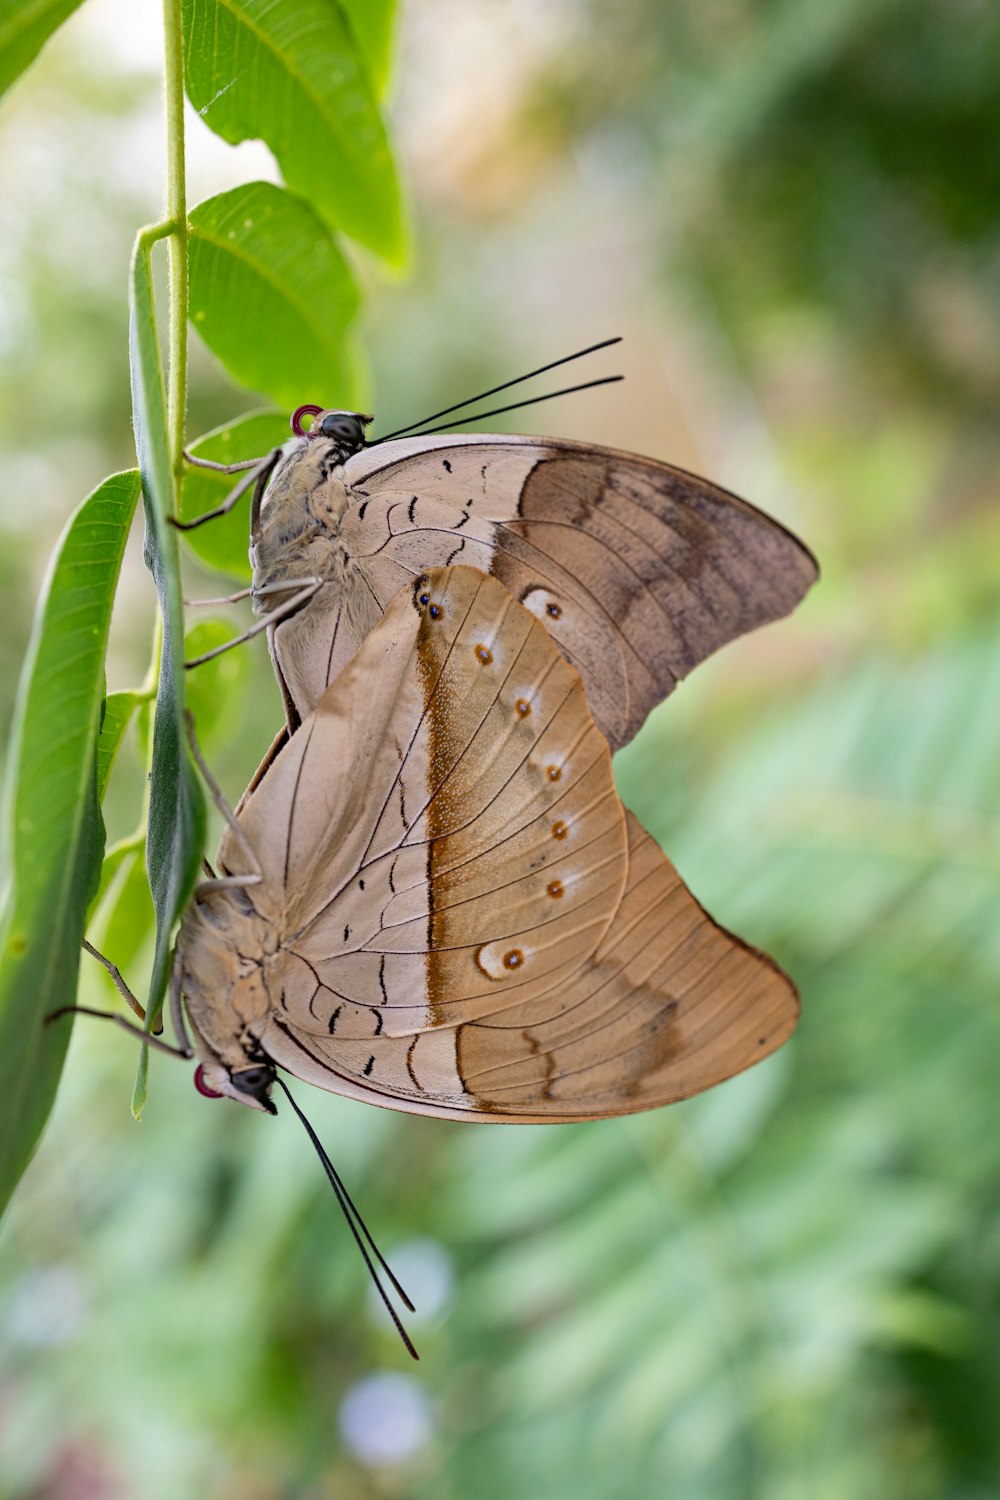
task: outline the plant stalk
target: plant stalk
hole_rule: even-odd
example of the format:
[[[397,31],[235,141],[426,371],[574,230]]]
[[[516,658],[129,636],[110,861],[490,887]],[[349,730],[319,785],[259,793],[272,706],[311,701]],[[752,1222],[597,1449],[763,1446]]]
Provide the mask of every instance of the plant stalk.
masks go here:
[[[176,514],[179,485],[185,469],[183,456],[187,387],[188,259],[188,229],[186,203],[184,113],[183,40],[180,0],[164,0],[164,39],[167,171],[166,217],[170,224],[169,271],[169,332],[168,433],[174,488],[174,510]]]

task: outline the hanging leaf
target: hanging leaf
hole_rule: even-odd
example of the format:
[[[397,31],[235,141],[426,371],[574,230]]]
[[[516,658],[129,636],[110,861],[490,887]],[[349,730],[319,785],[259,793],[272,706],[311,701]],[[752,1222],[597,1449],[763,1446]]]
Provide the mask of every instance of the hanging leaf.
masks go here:
[[[230,144],[259,137],[274,151],[287,185],[313,202],[329,222],[395,264],[402,262],[405,244],[399,187],[386,135],[361,51],[344,13],[328,0],[184,0],[185,73],[188,96],[205,123]]]
[[[24,0],[0,0],[0,96],[28,68],[48,39],[81,4],[83,0],[34,0],[31,4]]]
[[[184,723],[183,608],[177,535],[166,519],[173,511],[173,481],[168,446],[163,376],[157,334],[150,265],[153,235],[145,230],[137,239],[131,267],[130,332],[133,414],[146,517],[145,558],[156,585],[164,625],[151,759],[147,867],[157,922],[156,943],[147,1006],[149,1024],[158,1016],[168,976],[172,932],[197,879],[205,832],[204,793],[187,749]],[[143,1048],[133,1109],[142,1110],[148,1050]]]
[[[103,801],[105,790],[126,730],[139,703],[143,701],[143,694],[133,690],[125,690],[108,694],[105,699],[97,753],[97,791],[99,800]]]
[[[272,184],[259,182],[243,185],[200,204],[190,215],[190,313],[194,326],[231,375],[244,386],[262,392],[290,408],[310,401],[327,406],[352,406],[355,396],[348,332],[360,304],[356,285],[329,228],[304,201]]]
[[[130,472],[109,478],[82,503],[60,540],[36,615],[15,711],[4,801],[4,840],[10,874],[0,921],[0,1105],[3,1145],[0,1155],[0,1207],[5,1205],[35,1146],[53,1102],[71,1030],[69,1019],[45,1027],[45,1017],[58,1006],[73,1004],[87,908],[99,878],[104,837],[97,796],[96,760],[103,692],[103,670],[112,604],[127,534],[139,492],[138,474]]]
[[[392,57],[393,35],[396,10],[395,0],[339,0],[347,15],[354,35],[366,62],[373,89],[377,97],[382,97],[388,81]]]
[[[211,750],[213,741],[229,741],[245,709],[253,668],[253,658],[242,645],[229,650],[188,672],[187,703],[195,722],[199,743],[206,754]],[[215,617],[200,620],[188,629],[185,638],[185,657],[190,660],[216,649],[235,639],[252,622],[247,608],[247,620],[238,626],[232,621]]]

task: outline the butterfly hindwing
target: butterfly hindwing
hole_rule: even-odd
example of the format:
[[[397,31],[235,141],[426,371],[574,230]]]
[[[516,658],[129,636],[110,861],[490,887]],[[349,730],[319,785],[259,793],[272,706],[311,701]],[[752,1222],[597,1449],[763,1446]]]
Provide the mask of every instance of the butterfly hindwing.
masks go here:
[[[322,1087],[406,1111],[472,1121],[560,1122],[612,1116],[676,1102],[720,1082],[769,1055],[792,1034],[800,1008],[793,984],[771,960],[718,926],[699,906],[653,841],[629,815],[629,879],[619,910],[600,948],[572,974],[526,1004],[451,1026],[390,1037],[379,1023],[379,1012],[340,1003],[333,1031],[290,1027],[284,1017],[274,1017],[261,1039],[268,1054],[298,1076]]]

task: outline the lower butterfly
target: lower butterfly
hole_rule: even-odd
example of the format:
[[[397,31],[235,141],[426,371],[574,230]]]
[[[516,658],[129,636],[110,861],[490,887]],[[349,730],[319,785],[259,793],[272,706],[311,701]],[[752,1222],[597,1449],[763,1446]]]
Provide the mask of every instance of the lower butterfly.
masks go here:
[[[771,960],[714,923],[615,794],[608,746],[593,723],[580,677],[555,648],[543,626],[495,580],[467,567],[432,570],[398,593],[380,623],[250,791],[220,847],[220,880],[201,887],[181,924],[174,986],[185,998],[205,1089],[268,1110],[276,1066],[322,1088],[398,1109],[469,1121],[562,1121],[598,1118],[662,1105],[708,1088],[766,1056],[790,1035],[799,1012],[795,986]]]

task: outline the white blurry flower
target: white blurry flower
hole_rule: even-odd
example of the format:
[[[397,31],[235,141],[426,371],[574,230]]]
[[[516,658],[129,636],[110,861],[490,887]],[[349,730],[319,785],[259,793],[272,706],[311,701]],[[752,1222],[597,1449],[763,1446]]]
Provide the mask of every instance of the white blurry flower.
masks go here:
[[[367,1377],[354,1384],[347,1392],[340,1406],[339,1422],[344,1441],[356,1458],[371,1466],[399,1463],[413,1456],[427,1443],[431,1433],[430,1407],[426,1396],[414,1377],[397,1373],[383,1373]]]

